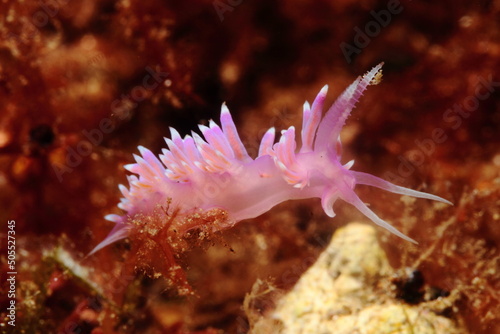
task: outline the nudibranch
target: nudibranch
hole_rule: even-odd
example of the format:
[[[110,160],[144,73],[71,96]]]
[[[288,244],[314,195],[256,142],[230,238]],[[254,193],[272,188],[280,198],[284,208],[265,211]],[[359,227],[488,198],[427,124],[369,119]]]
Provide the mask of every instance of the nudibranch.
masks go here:
[[[356,79],[338,98],[323,116],[322,109],[329,86],[322,87],[311,106],[307,101],[303,107],[303,120],[301,132],[301,148],[297,149],[296,132],[293,126],[281,132],[281,138],[275,144],[275,129],[270,127],[261,140],[257,158],[252,158],[244,147],[227,106],[221,105],[220,126],[211,120],[209,126],[199,125],[203,138],[195,132],[182,138],[175,129],[170,128],[170,139],[164,138],[168,147],[157,157],[149,150],[141,146],[138,147],[141,156],[134,155],[136,163],[125,165],[126,169],[135,175],[128,176],[129,188],[119,185],[123,197],[117,206],[127,213],[123,215],[107,214],[106,219],[116,224],[107,237],[95,247],[92,253],[116,241],[127,237],[135,216],[152,214],[158,207],[167,205],[177,208],[177,215],[187,216],[200,211],[221,209],[228,214],[225,226],[218,226],[219,229],[231,227],[237,222],[259,216],[281,202],[309,198],[320,198],[322,207],[329,217],[336,216],[332,207],[337,198],[351,204],[372,221],[405,240],[416,242],[376,215],[357,195],[354,190],[357,184],[377,187],[394,193],[433,200],[451,204],[449,201],[434,195],[398,186],[370,174],[351,170],[354,160],[342,165],[341,156],[340,132],[356,103],[368,86],[380,80],[382,63]]]

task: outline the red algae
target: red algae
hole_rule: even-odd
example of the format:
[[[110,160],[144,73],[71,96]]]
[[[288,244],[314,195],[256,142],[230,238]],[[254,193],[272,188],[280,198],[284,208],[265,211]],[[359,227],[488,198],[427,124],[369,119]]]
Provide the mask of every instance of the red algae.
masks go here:
[[[363,217],[347,207],[336,207],[336,221],[326,218],[319,202],[284,203],[262,216],[215,235],[196,227],[173,244],[167,242],[173,231],[172,225],[163,230],[157,225],[173,219],[173,209],[147,217],[135,216],[134,235],[89,258],[84,257],[113,227],[101,217],[110,212],[123,214],[114,208],[118,200],[117,185],[126,181],[123,169],[139,144],[158,154],[170,126],[182,135],[218,116],[220,104],[227,100],[247,151],[257,153],[259,140],[267,128],[300,127],[302,98],[313,95],[327,82],[332,96],[336,96],[361,73],[384,60],[384,79],[361,98],[345,129],[346,162],[354,158],[359,169],[413,189],[439,194],[456,204],[451,208],[360,188],[356,189],[375,211],[420,243],[417,247],[379,230],[379,239],[399,277],[380,282],[388,287],[378,299],[400,297],[399,303],[417,307],[435,302],[434,310],[472,333],[499,333],[499,247],[500,87],[499,2],[446,1],[437,3],[399,2],[403,10],[391,18],[348,63],[340,47],[341,43],[355,43],[356,34],[374,20],[372,13],[388,9],[388,1],[345,2],[301,1],[291,5],[278,2],[216,1],[227,5],[222,21],[212,1],[174,2],[117,2],[108,1],[23,3],[13,2],[0,4],[4,16],[0,37],[0,219],[16,221],[16,330],[32,333],[66,332],[99,333],[244,333],[278,303],[322,253],[336,228]],[[0,231],[1,287],[7,287],[7,230],[4,224]],[[192,226],[224,220],[224,212],[200,212]],[[10,333],[5,316],[10,300],[2,292],[0,300],[1,331]],[[418,275],[421,283],[408,286]],[[146,219],[153,223],[144,229]]]

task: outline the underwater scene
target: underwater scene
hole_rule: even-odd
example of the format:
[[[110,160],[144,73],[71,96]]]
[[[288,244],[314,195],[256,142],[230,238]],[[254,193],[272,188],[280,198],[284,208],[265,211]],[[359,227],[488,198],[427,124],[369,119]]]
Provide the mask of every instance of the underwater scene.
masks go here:
[[[500,334],[500,0],[457,1],[381,0],[282,0],[96,1],[42,0],[35,2],[3,1],[0,9],[0,333],[47,334],[219,334],[226,333],[337,334]]]

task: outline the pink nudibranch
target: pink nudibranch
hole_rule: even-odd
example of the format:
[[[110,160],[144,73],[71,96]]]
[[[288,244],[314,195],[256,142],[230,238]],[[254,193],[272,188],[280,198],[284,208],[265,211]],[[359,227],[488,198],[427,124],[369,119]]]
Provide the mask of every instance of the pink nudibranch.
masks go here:
[[[224,209],[228,214],[229,227],[242,220],[257,217],[283,201],[310,198],[320,198],[323,209],[329,217],[334,217],[333,204],[339,198],[351,204],[372,221],[400,237],[411,242],[416,242],[379,217],[363,203],[354,191],[356,184],[367,185],[380,188],[394,193],[433,200],[451,204],[449,201],[434,195],[398,186],[372,175],[350,170],[354,162],[341,163],[339,134],[356,103],[368,85],[378,82],[382,64],[378,64],[362,77],[358,77],[339,97],[323,117],[322,112],[328,86],[322,87],[311,106],[307,101],[303,107],[303,120],[301,134],[302,145],[298,151],[294,126],[282,131],[279,141],[275,143],[275,128],[268,129],[262,139],[256,159],[249,156],[240,138],[228,108],[223,104],[221,109],[220,126],[211,120],[208,126],[198,125],[204,138],[194,132],[182,138],[175,129],[170,128],[171,138],[165,140],[168,147],[157,157],[149,150],[139,145],[140,156],[134,155],[136,163],[124,166],[127,170],[135,174],[128,177],[130,189],[120,184],[119,188],[123,195],[118,207],[126,211],[125,215],[110,214],[104,218],[117,224],[107,237],[95,247],[91,254],[116,241],[127,237],[130,227],[130,220],[137,214],[147,215],[166,203],[177,208],[180,215],[191,215],[197,210]]]

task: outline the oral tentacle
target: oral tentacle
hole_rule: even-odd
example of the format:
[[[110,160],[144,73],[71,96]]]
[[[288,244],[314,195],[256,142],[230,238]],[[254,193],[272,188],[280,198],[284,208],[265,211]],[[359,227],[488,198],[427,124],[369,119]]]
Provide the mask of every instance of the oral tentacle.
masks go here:
[[[390,232],[405,240],[406,240],[415,244],[418,244],[418,242],[411,238],[407,236],[403,233],[387,222],[378,217],[377,215],[364,204],[354,191],[347,187],[343,187],[342,191],[340,193],[340,198],[357,208],[357,209],[373,222],[378,225],[386,229]]]
[[[414,197],[427,199],[437,201],[451,205],[453,205],[453,203],[449,201],[438,196],[395,185],[387,181],[373,175],[361,172],[352,171],[352,174],[355,178],[357,184],[361,184],[375,187],[394,193]]]

